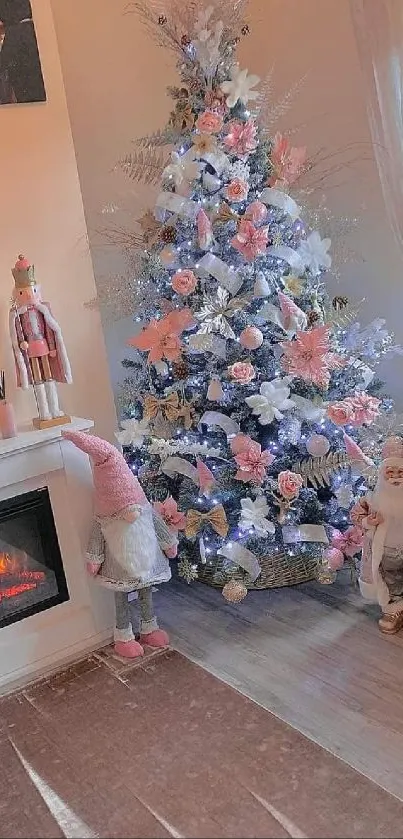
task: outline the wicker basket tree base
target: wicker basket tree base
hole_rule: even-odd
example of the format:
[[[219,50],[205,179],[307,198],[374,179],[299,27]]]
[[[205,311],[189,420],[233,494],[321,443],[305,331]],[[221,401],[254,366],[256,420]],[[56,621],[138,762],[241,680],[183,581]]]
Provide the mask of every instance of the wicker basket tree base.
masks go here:
[[[218,556],[206,563],[199,563],[197,569],[199,581],[214,587],[221,588],[232,579],[242,581],[248,590],[259,590],[277,588],[305,583],[317,579],[318,559],[301,555],[290,557],[283,553],[279,553],[259,559],[262,571],[256,581],[251,582],[247,573],[234,564],[223,558]]]

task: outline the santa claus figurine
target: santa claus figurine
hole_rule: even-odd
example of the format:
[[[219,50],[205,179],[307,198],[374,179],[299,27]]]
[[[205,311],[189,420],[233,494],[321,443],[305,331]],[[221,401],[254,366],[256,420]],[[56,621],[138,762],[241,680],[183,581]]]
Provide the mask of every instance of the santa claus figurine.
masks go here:
[[[12,272],[15,283],[13,294],[13,305],[10,311],[9,320],[10,334],[16,367],[17,385],[25,390],[33,386],[40,419],[34,419],[34,425],[40,428],[62,424],[70,421],[59,406],[56,382],[72,383],[71,369],[60,326],[51,313],[49,304],[42,301],[40,287],[35,279],[34,268],[24,256],[20,255]]]
[[[149,503],[137,479],[133,474],[122,455],[113,445],[99,438],[85,433],[65,430],[61,434],[90,456],[94,485],[94,509],[95,517],[86,556],[88,572],[100,583],[114,591],[116,614],[116,624],[114,633],[115,649],[117,654],[126,658],[135,658],[144,654],[144,646],[156,648],[166,647],[169,642],[168,634],[160,629],[154,611],[152,597],[152,586],[170,580],[171,574],[167,556],[175,557],[177,549],[177,538]],[[133,629],[132,619],[133,595],[137,591],[140,608],[140,638],[137,642]]]
[[[364,537],[359,584],[363,598],[379,603],[383,613],[379,621],[379,627],[382,632],[388,634],[395,634],[403,628],[403,440],[398,437],[390,437],[384,444],[377,483],[374,491],[362,499],[352,508],[351,518],[354,523],[360,525],[364,531]]]

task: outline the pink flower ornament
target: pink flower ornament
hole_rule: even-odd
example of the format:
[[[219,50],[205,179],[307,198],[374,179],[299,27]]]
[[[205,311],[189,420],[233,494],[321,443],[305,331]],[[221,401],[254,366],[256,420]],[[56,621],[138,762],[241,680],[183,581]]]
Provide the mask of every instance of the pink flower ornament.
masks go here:
[[[215,134],[221,131],[223,124],[223,116],[215,111],[207,110],[200,114],[196,122],[196,127],[199,132],[206,134]]]
[[[184,530],[186,523],[185,514],[178,510],[177,503],[171,495],[163,502],[154,502],[153,506],[155,509],[161,516],[166,524],[172,532],[176,533],[180,530]]]
[[[271,161],[273,168],[273,173],[269,180],[269,185],[275,187],[286,188],[297,180],[303,171],[306,159],[306,148],[300,147],[292,147],[288,139],[278,132],[275,136],[271,154]]]
[[[175,292],[184,296],[191,294],[195,290],[197,283],[197,278],[191,269],[183,269],[176,272],[172,278],[171,285]]]
[[[239,468],[235,476],[236,480],[258,484],[262,483],[266,476],[267,469],[273,461],[274,457],[270,452],[266,451],[262,452],[259,444],[246,435],[238,434],[231,443],[231,448],[235,456],[235,460]]]
[[[148,363],[154,363],[164,358],[171,362],[181,357],[182,345],[180,338],[181,333],[193,323],[193,315],[189,308],[182,309],[174,310],[160,320],[152,319],[149,324],[140,333],[129,340],[127,344],[143,351],[149,351],[148,359]]]
[[[381,403],[380,400],[363,392],[362,393],[358,393],[346,400],[351,405],[353,415],[350,424],[354,426],[360,426],[364,424],[370,425],[380,413],[379,407]]]
[[[286,470],[279,473],[278,478],[278,487],[281,494],[286,500],[290,501],[297,498],[301,489],[303,486],[303,480],[301,475],[288,470]]]
[[[257,148],[257,128],[253,120],[251,119],[244,123],[236,120],[231,121],[228,126],[228,132],[224,138],[224,145],[227,151],[231,152],[235,156],[243,158],[248,156]]]
[[[224,191],[225,196],[228,201],[232,203],[238,203],[246,199],[248,192],[249,188],[248,183],[244,180],[240,178],[235,178],[227,185]]]
[[[256,374],[253,365],[248,362],[236,362],[228,368],[228,372],[231,377],[236,383],[241,384],[248,384],[254,379]]]
[[[286,341],[281,344],[284,351],[281,362],[284,369],[289,373],[306,381],[314,384],[322,388],[326,388],[330,380],[330,371],[339,365],[339,358],[329,351],[329,330],[327,326],[322,326],[305,332],[297,332],[294,340]]]
[[[253,260],[258,256],[265,253],[268,242],[268,227],[263,227],[257,228],[249,221],[242,218],[236,235],[231,241],[232,246],[236,249],[249,261]]]
[[[339,550],[346,556],[351,558],[360,552],[363,542],[363,531],[358,525],[352,525],[347,530],[342,533],[337,530],[334,531],[331,542],[331,546]]]

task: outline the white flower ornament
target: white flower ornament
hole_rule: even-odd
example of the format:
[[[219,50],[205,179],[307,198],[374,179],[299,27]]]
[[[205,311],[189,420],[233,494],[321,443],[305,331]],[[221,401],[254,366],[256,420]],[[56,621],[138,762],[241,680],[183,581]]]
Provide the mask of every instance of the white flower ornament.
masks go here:
[[[298,249],[298,253],[304,264],[305,268],[308,268],[313,275],[318,275],[321,269],[330,269],[332,261],[328,251],[331,245],[331,238],[326,238],[322,239],[317,231],[313,231],[306,239],[302,241]]]
[[[289,378],[278,378],[268,382],[263,382],[260,387],[260,393],[246,398],[245,401],[252,410],[253,415],[257,416],[258,420],[261,425],[269,425],[274,419],[279,420],[283,419],[283,412],[295,407],[295,402],[290,398]]]
[[[138,419],[131,419],[120,422],[123,430],[115,433],[115,437],[122,446],[127,446],[131,445],[135,448],[141,448],[144,441],[144,437],[148,435],[150,430],[147,419],[136,420]]]
[[[231,70],[231,79],[221,83],[221,89],[226,95],[226,101],[229,108],[233,108],[239,100],[246,105],[248,101],[257,99],[260,93],[252,89],[261,81],[257,75],[249,74],[247,69],[241,70],[236,63]]]
[[[254,501],[249,498],[245,498],[241,499],[241,515],[239,521],[239,529],[242,531],[247,531],[253,528],[258,535],[275,534],[275,527],[273,523],[266,518],[269,513],[269,509],[265,497],[259,497]]]
[[[181,155],[176,152],[172,152],[171,157],[171,162],[163,169],[162,178],[164,180],[172,179],[176,189],[180,191],[184,188],[187,190],[191,182],[195,180],[200,176],[201,168],[201,164],[197,161],[190,158],[187,154]]]

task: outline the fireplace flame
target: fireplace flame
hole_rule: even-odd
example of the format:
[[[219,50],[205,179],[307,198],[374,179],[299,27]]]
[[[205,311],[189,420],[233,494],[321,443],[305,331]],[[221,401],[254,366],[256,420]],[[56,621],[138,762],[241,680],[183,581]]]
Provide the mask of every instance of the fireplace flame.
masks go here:
[[[0,555],[0,575],[7,574],[13,574],[18,572],[18,560],[14,557],[7,553],[3,552]]]
[[[46,576],[45,572],[41,571],[32,571],[25,568],[21,568],[18,558],[6,552],[0,552],[0,599],[16,597],[26,591],[34,589],[44,581]],[[4,582],[3,588],[2,577]]]

